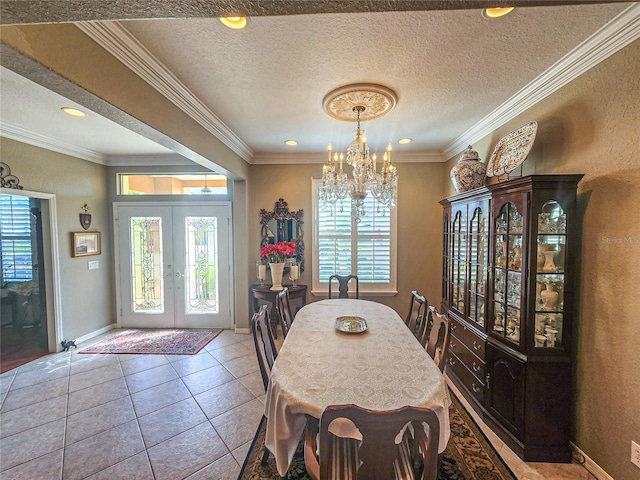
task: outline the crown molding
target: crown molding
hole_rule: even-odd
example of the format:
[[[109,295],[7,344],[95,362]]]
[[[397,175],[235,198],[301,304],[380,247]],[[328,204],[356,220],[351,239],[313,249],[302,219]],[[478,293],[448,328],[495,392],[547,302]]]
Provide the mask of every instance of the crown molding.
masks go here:
[[[442,155],[445,159],[449,159],[464,150],[469,144],[473,144],[490,134],[498,128],[527,110],[568,83],[575,79],[599,63],[636,40],[640,37],[640,3],[634,3],[557,62],[484,118],[448,145],[443,150]]]
[[[108,21],[109,22],[80,22],[75,24],[78,28],[139,76],[150,85],[247,162],[253,157],[253,151],[207,107],[170,71],[158,60],[131,34],[120,24],[120,23]]]
[[[278,165],[313,164],[324,164],[327,159],[326,152],[320,153],[302,152],[304,153],[260,153],[255,155],[250,163],[254,165]],[[447,160],[438,152],[426,152],[404,153],[393,152],[393,163],[441,163]]]
[[[91,150],[80,147],[57,138],[52,138],[0,120],[0,136],[8,138],[24,143],[78,158],[103,165],[107,165],[107,156]]]
[[[171,166],[194,165],[194,162],[178,154],[159,154],[157,155],[117,155],[107,156],[105,164],[109,166]]]

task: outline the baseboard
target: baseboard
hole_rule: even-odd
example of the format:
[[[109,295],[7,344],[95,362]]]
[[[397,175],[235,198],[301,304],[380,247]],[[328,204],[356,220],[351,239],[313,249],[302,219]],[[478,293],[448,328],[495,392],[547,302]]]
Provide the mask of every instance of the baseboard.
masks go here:
[[[584,458],[583,466],[595,477],[599,480],[614,480],[613,478],[587,455],[578,447],[572,442],[569,442],[573,450],[575,455]]]
[[[99,329],[77,338],[74,340],[76,344],[89,340],[97,336],[107,332],[113,329],[117,328],[117,324],[114,323]]]
[[[236,327],[234,331],[237,334],[250,334],[251,332],[250,328],[242,328]]]

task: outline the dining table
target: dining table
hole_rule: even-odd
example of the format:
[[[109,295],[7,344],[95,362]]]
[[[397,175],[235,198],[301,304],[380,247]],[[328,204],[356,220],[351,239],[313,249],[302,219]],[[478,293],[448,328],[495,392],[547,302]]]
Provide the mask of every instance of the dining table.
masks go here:
[[[311,303],[299,310],[278,354],[270,374],[265,403],[266,428],[265,445],[274,455],[278,472],[282,477],[286,474],[297,447],[303,435],[308,415],[319,419],[325,407],[331,405],[354,404],[371,410],[393,410],[407,405],[430,408],[437,414],[440,424],[438,451],[443,452],[450,437],[449,408],[451,401],[444,377],[435,363],[398,314],[390,307],[373,301],[350,299],[332,299]]]

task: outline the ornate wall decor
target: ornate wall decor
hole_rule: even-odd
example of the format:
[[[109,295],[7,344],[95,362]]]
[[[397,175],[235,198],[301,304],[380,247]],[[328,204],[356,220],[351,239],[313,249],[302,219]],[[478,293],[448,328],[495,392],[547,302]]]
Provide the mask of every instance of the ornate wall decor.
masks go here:
[[[291,213],[287,203],[282,197],[275,203],[273,211],[268,211],[264,209],[260,209],[259,213],[261,220],[261,241],[260,248],[270,243],[275,243],[283,241],[295,242],[297,247],[296,256],[296,260],[299,264],[300,272],[304,271],[304,260],[303,221],[303,209]]]
[[[86,213],[91,209],[90,208],[86,203],[80,208],[86,212],[83,214],[79,214],[80,222],[81,225],[84,230],[88,230],[88,229],[91,225],[91,214]]]
[[[0,162],[0,178],[1,182],[0,186],[4,188],[11,188],[21,190],[23,189],[23,186],[19,185],[19,178],[16,176],[11,174],[10,166],[3,162]]]

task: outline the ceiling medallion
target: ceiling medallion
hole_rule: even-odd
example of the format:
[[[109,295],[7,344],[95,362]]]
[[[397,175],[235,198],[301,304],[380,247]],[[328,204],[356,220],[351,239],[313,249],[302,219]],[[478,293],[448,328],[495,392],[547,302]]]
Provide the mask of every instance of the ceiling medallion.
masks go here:
[[[330,116],[336,119],[351,122],[358,120],[358,113],[353,108],[357,106],[365,106],[365,110],[360,112],[359,120],[364,121],[371,120],[383,116],[394,108],[397,102],[397,94],[392,90],[379,84],[359,83],[340,87],[328,93],[323,100],[323,109]]]

